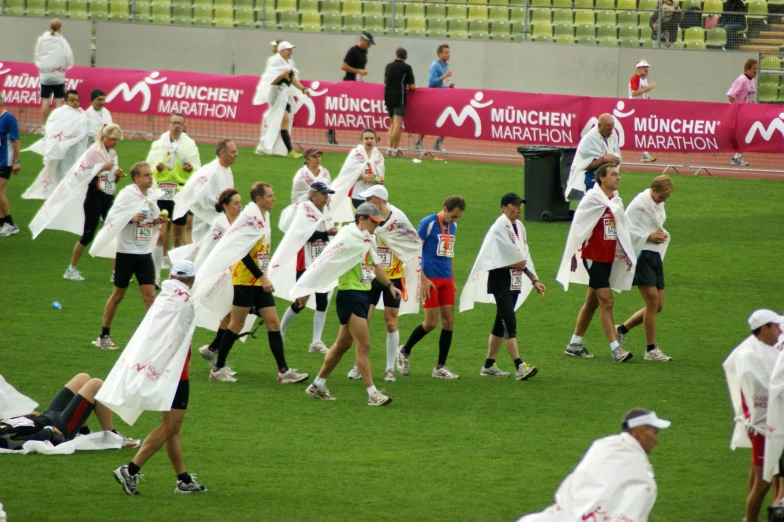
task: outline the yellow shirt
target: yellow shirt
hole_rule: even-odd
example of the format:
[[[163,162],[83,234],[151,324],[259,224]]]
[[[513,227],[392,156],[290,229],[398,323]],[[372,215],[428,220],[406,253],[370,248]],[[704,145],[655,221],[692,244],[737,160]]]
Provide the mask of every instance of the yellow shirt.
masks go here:
[[[232,284],[235,286],[261,286],[260,280],[254,277],[250,271],[241,260],[232,266]],[[269,268],[270,254],[270,246],[264,243],[265,239],[263,236],[254,246],[249,253],[264,274],[268,272]]]
[[[403,267],[402,263],[392,252],[381,239],[377,239],[378,248],[377,252],[381,260],[380,265],[383,267],[387,276],[390,280],[397,279],[401,279],[403,276]]]

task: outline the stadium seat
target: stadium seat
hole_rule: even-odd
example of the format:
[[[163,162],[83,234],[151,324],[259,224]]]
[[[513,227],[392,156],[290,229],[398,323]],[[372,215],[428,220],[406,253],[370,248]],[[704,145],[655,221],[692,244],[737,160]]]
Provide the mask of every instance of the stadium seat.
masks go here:
[[[318,0],[300,0],[298,10],[302,13],[319,13],[319,4]]]
[[[773,56],[766,56],[761,59],[759,67],[761,69],[781,69],[781,61],[779,57]]]
[[[155,24],[164,25],[171,25],[172,20],[170,14],[168,15],[157,15],[153,14],[151,18],[151,23]]]
[[[556,35],[555,38],[555,43],[560,44],[574,44],[575,40],[574,36],[570,35]]]
[[[592,24],[582,24],[575,27],[575,35],[579,44],[583,39],[588,38],[595,39],[596,33],[595,26]]]
[[[601,37],[597,38],[598,45],[603,46],[612,46],[616,47],[618,46],[618,42],[617,38],[613,37]]]
[[[632,37],[624,38],[623,37],[618,40],[621,47],[635,47],[639,48],[641,45],[640,39],[636,38],[630,38]]]
[[[646,46],[644,42],[648,41],[652,43],[652,30],[649,25],[645,25],[640,27],[640,39],[643,43],[643,46]]]
[[[274,16],[267,18],[263,19],[258,22],[258,26],[263,29],[276,30],[278,29],[278,25]]]
[[[383,17],[385,13],[385,5],[383,2],[376,0],[369,0],[363,3],[363,14],[366,16],[375,16]]]
[[[559,8],[554,8],[552,12],[553,12],[553,24],[563,24],[565,23],[570,24],[574,24],[574,13],[571,9]]]
[[[768,15],[768,6],[766,2],[762,1],[754,1],[747,4],[747,20],[758,21],[766,24]]]
[[[710,15],[719,16],[723,11],[723,4],[722,0],[706,0],[703,6],[703,16],[712,16]]]
[[[627,25],[623,26],[618,26],[618,34],[619,38],[623,39],[634,38],[635,40],[639,40],[639,28],[635,25]]]
[[[434,29],[432,30],[428,30],[428,37],[433,38],[442,39],[447,38],[447,34],[446,30],[442,29]]]
[[[706,37],[706,46],[720,49],[725,47],[727,43],[727,37],[726,30],[721,27],[714,27],[707,32]]]
[[[234,5],[235,9],[240,8],[248,8],[252,10],[254,7],[254,0],[235,0]],[[184,0],[185,2],[186,3],[190,3],[186,0]]]
[[[68,7],[68,17],[72,19],[77,19],[84,20],[88,18],[88,9],[86,0],[70,0]],[[23,10],[24,2],[23,0],[20,2]],[[10,9],[9,8],[7,3],[7,5],[6,10]],[[127,3],[126,8],[127,10]]]
[[[595,0],[595,8],[598,10],[614,10],[616,7],[615,0]]]
[[[193,21],[193,25],[198,26],[206,26],[211,27],[213,21],[211,17],[209,18],[203,18],[195,16],[194,15]]]
[[[384,34],[384,21],[382,16],[378,15],[372,15],[370,16],[365,16],[364,21],[364,30],[369,32],[372,34]]]
[[[447,20],[441,17],[433,18],[428,17],[428,30],[441,30],[446,31],[447,25]]]
[[[640,19],[638,11],[625,11],[617,11],[618,17],[618,25],[633,25],[638,26],[640,23]]]
[[[110,19],[114,21],[122,21],[124,22],[129,20],[129,15],[130,7],[128,1],[118,0],[114,0],[109,4],[110,10]],[[73,8],[76,2],[75,0],[71,0],[69,7]],[[190,18],[190,12],[188,17]]]
[[[139,23],[145,23],[149,22],[150,8],[149,2],[142,0],[136,0],[136,1],[132,8],[133,21]]]
[[[403,11],[406,18],[425,18],[425,4],[421,2],[408,2],[404,4],[398,4],[398,8],[402,6],[405,7]],[[396,14],[400,14],[399,10]]]
[[[109,20],[109,11],[108,13],[109,6],[107,0],[92,0],[89,4],[89,11],[90,19],[95,20]]]
[[[490,36],[494,41],[511,41],[511,36],[509,32],[504,32],[506,33],[501,32],[503,33],[491,33]]]
[[[496,21],[491,23],[490,28],[490,34],[493,39],[506,39],[502,37],[503,35],[510,36],[510,24],[506,21]]]
[[[24,16],[25,12],[25,4],[24,0],[6,0],[5,8],[4,12],[6,16]]]
[[[320,33],[322,29],[321,30],[321,25],[311,24],[307,24],[309,25],[302,25],[300,29],[304,32],[315,33]]]
[[[614,25],[604,24],[606,25],[597,25],[597,35],[598,39],[611,37],[612,38],[617,38],[617,27]]]
[[[213,6],[214,8],[223,7],[234,8],[234,4],[233,0],[214,0]]]
[[[639,0],[638,7],[639,10],[648,11],[652,11],[648,13],[645,13],[649,18],[652,13],[651,12],[657,10],[659,4],[658,0]]]
[[[65,18],[67,13],[67,5],[65,0],[49,0],[47,8],[47,16],[52,17],[61,18]]]
[[[348,33],[354,33],[358,34],[361,33],[363,26],[363,21],[361,15],[355,13],[344,16],[343,27],[343,32]]]
[[[426,15],[429,19],[434,17],[439,18],[446,18],[446,5],[443,3],[428,3],[424,5],[426,10]]]
[[[508,4],[519,5],[525,5],[527,2],[527,0],[509,0]]]
[[[544,34],[534,37],[533,36],[533,40],[538,43],[552,43],[552,36]]]
[[[487,21],[488,19],[488,11],[487,7],[483,6],[469,6],[468,13],[468,18],[469,22],[478,20]]]
[[[252,8],[246,7],[237,8],[235,12],[235,20],[238,27],[243,28],[255,28],[255,21],[254,12]]]
[[[212,25],[213,15],[213,11],[211,7],[201,5],[193,8],[193,14],[194,24],[201,25],[207,25],[202,22],[208,19],[210,23],[208,25]]]
[[[593,9],[594,7],[594,1],[592,0],[574,0],[573,4],[574,8],[580,8]]]
[[[474,20],[469,22],[469,35],[473,40],[475,34],[484,33],[484,39],[488,39],[489,28],[488,24],[486,20]]]
[[[447,20],[458,19],[467,19],[467,10],[465,5],[447,5]]]
[[[518,41],[523,41],[525,38],[525,25],[521,22],[517,23],[510,23],[510,32],[513,40]]]
[[[417,37],[421,38],[426,37],[426,31],[421,29],[413,29],[415,30],[407,30],[406,32],[406,36]]]
[[[533,7],[548,7],[548,9],[551,5],[551,0],[531,0],[530,2],[530,6]]]
[[[210,7],[214,6],[212,0],[193,0],[192,4],[193,8],[199,6]],[[269,9],[271,3],[271,8],[274,12],[274,3],[271,2],[267,2],[267,8]],[[186,0],[182,0],[181,3],[186,4],[191,3]],[[258,7],[261,8],[261,2]]]
[[[342,13],[344,16],[349,15],[362,15],[362,4],[361,0],[344,0],[342,7]]]
[[[323,25],[326,26],[331,26],[329,27],[335,26],[339,27],[342,33],[342,26],[343,24],[342,17],[339,13],[331,12],[327,13],[323,14]],[[329,32],[334,32],[333,30]]]
[[[576,43],[582,45],[593,45],[593,46],[597,45],[597,42],[595,37],[591,37],[585,36],[586,37],[575,38]]]
[[[291,11],[297,11],[298,7],[297,4],[297,0],[277,0],[276,11],[280,12]],[[271,3],[275,0],[265,0]]]
[[[406,19],[406,23],[405,27],[406,31],[406,34],[408,34],[412,31],[421,30],[426,32],[426,19],[423,17],[411,17]]]
[[[172,24],[176,25],[187,26],[193,25],[193,18],[191,17],[174,17],[174,15],[171,19]]]
[[[496,6],[490,6],[488,13],[488,18],[490,23],[504,21],[509,22],[509,12],[508,8],[504,7]]]
[[[228,7],[216,7],[214,16],[215,26],[218,27],[234,27],[234,12],[232,8]]]
[[[779,86],[775,83],[761,83],[762,77],[760,80],[758,98],[760,102],[767,103],[771,103],[777,101],[778,94],[778,90]]]
[[[469,32],[469,35],[470,39],[475,40],[489,40],[490,38],[488,33],[484,32]]]
[[[457,19],[453,20],[448,20],[448,30],[451,39],[452,33],[457,32],[461,33],[464,32],[467,34],[468,30],[468,22],[464,19]]]
[[[340,13],[341,9],[340,0],[322,0],[321,7],[321,14],[336,13]]]
[[[321,25],[321,17],[320,13],[311,11],[301,12],[301,24],[304,28],[305,25]]]
[[[577,25],[587,25],[585,24],[594,25],[595,23],[595,12],[591,9],[575,9],[575,15],[574,24]]]
[[[299,27],[299,13],[296,11],[285,11],[278,14],[278,27],[282,29],[284,26],[289,27],[294,26]]]
[[[533,39],[537,41],[536,38],[543,35],[552,36],[553,32],[552,24],[548,23],[538,23],[533,25],[532,32]]]
[[[450,39],[459,39],[463,40],[468,39],[469,36],[467,31],[453,31],[455,32],[450,32],[448,36],[449,36]]]
[[[701,10],[702,8],[702,0],[682,0],[681,5],[681,10],[685,11],[686,10],[692,7],[696,7],[696,8]]]
[[[616,13],[615,11],[604,10],[596,12],[596,25],[600,26],[603,25],[615,25],[618,23]]]
[[[510,3],[513,3],[509,1],[511,0],[489,0],[488,3],[492,5],[493,4],[501,4],[506,5]]]
[[[328,24],[325,23],[322,27],[324,32],[331,33],[341,33],[342,31],[342,25]]]
[[[703,28],[699,27],[691,27],[685,31],[683,40],[686,45],[686,48],[705,48],[705,32]]]
[[[530,8],[529,11],[529,25],[532,27],[537,24],[541,24],[545,23],[550,24],[552,23],[552,12],[550,8]]]
[[[513,23],[518,23],[522,24],[525,19],[525,7],[510,7],[509,12],[509,19],[510,23],[515,24]]]

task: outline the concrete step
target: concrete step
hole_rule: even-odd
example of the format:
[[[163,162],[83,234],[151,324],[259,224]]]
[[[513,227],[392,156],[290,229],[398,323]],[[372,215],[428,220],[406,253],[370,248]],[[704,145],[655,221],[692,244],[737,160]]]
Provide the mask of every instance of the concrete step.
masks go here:
[[[777,45],[779,46],[784,45],[784,40],[780,39],[772,38],[749,38],[747,43],[754,45]]]

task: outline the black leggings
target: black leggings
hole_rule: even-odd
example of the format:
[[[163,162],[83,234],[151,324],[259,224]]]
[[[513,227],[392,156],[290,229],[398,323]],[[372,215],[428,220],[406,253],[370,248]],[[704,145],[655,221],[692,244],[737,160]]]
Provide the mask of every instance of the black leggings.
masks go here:
[[[505,294],[493,293],[496,303],[496,318],[491,332],[493,336],[506,339],[511,339],[516,338],[516,325],[515,304],[519,294],[503,293]]]
[[[93,240],[101,218],[105,219],[114,200],[114,195],[107,194],[96,188],[91,181],[83,204],[84,214],[84,225],[83,234],[79,242],[84,246],[89,245]]]

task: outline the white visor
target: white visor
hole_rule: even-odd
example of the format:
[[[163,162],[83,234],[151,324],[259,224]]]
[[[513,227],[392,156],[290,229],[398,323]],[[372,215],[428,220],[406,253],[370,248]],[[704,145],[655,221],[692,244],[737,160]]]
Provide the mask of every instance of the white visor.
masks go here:
[[[658,418],[655,412],[650,412],[650,413],[630,419],[625,422],[626,427],[630,429],[640,426],[651,426],[660,429],[670,428],[671,422],[668,420]]]

